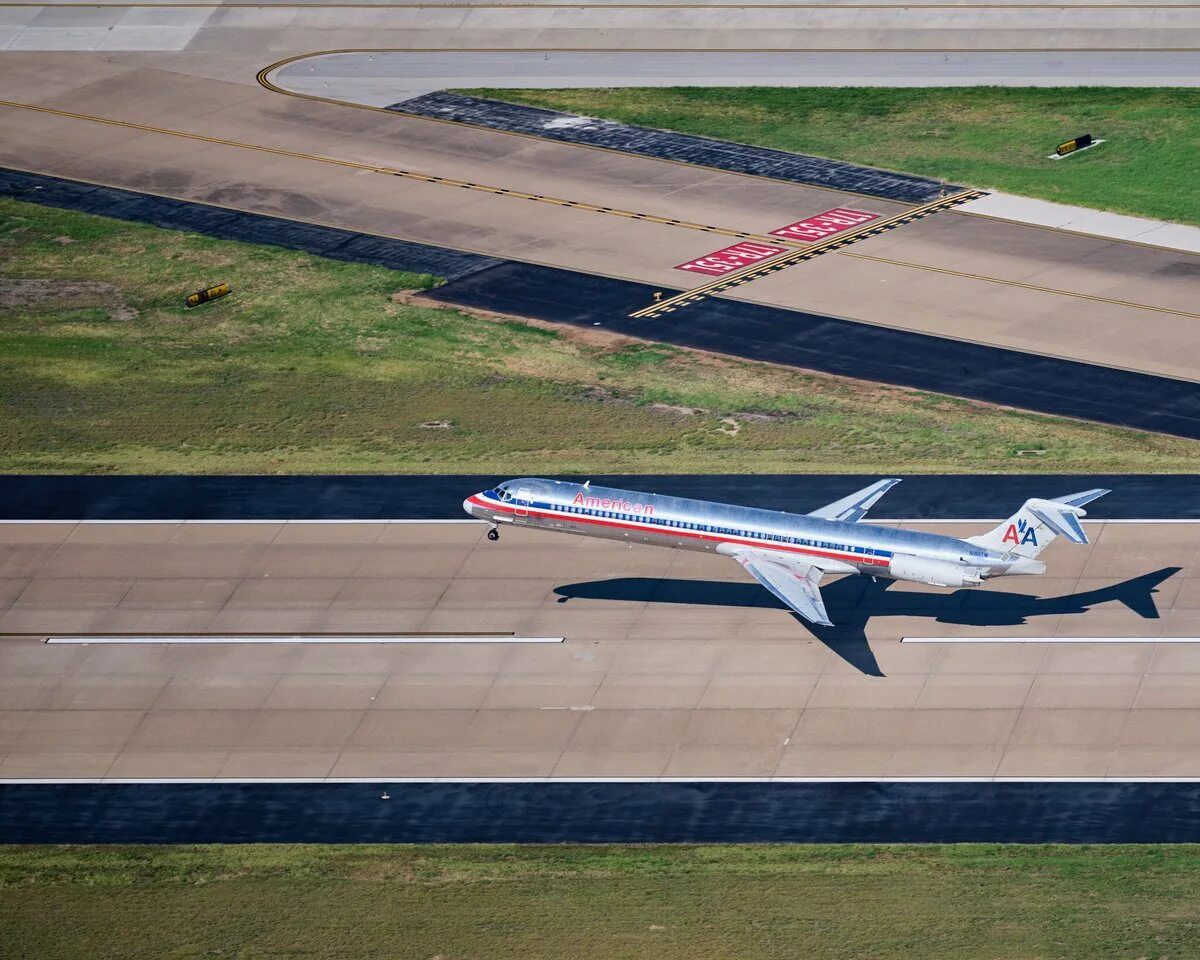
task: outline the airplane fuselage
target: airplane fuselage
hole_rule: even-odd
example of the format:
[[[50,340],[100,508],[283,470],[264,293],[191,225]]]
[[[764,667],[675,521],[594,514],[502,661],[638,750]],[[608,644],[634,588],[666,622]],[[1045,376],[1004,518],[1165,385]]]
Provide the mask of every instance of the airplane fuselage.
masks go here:
[[[821,519],[798,514],[551,480],[529,478],[510,481],[466,499],[464,508],[469,514],[497,525],[504,524],[680,549],[730,554],[750,548],[805,561],[831,573],[858,573],[946,586],[974,586],[991,576],[1044,572],[1044,564],[1028,558],[1002,554],[953,537],[863,523]]]

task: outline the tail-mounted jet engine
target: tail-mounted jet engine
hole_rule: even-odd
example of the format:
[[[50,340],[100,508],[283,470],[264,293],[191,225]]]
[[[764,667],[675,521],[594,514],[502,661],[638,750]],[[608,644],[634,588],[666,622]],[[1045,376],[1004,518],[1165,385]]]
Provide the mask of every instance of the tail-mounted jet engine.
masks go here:
[[[982,584],[982,577],[978,568],[968,567],[948,561],[899,554],[895,554],[889,563],[888,572],[893,578],[944,587],[973,587]]]

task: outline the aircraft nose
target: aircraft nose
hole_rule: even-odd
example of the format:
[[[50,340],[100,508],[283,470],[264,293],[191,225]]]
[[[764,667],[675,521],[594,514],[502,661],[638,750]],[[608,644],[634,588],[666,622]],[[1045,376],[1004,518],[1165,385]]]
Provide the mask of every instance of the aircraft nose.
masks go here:
[[[469,515],[474,516],[474,506],[471,501],[471,497],[464,500],[462,505],[465,512]]]

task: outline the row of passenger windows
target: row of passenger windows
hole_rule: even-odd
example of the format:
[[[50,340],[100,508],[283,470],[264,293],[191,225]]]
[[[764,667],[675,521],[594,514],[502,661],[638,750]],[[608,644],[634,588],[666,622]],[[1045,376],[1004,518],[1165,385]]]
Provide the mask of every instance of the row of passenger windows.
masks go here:
[[[729,536],[735,536],[773,542],[777,542],[864,555],[875,555],[876,551],[870,547],[854,546],[794,537],[777,534],[717,526],[709,526],[695,523],[641,515],[633,515],[609,511],[597,510],[568,505],[558,508],[566,512],[606,519],[640,522],[668,528],[683,529]]]

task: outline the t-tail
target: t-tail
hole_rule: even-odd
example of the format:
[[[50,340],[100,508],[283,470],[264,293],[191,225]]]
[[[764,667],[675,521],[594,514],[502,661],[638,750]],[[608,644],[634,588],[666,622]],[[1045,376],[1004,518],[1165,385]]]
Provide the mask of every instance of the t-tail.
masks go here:
[[[1096,488],[1079,493],[1052,499],[1035,498],[1027,500],[1014,515],[987,533],[966,539],[970,543],[1005,554],[1019,557],[1034,558],[1056,537],[1061,536],[1074,543],[1087,544],[1088,539],[1079,521],[1085,514],[1084,505],[1110,492],[1106,489]]]

